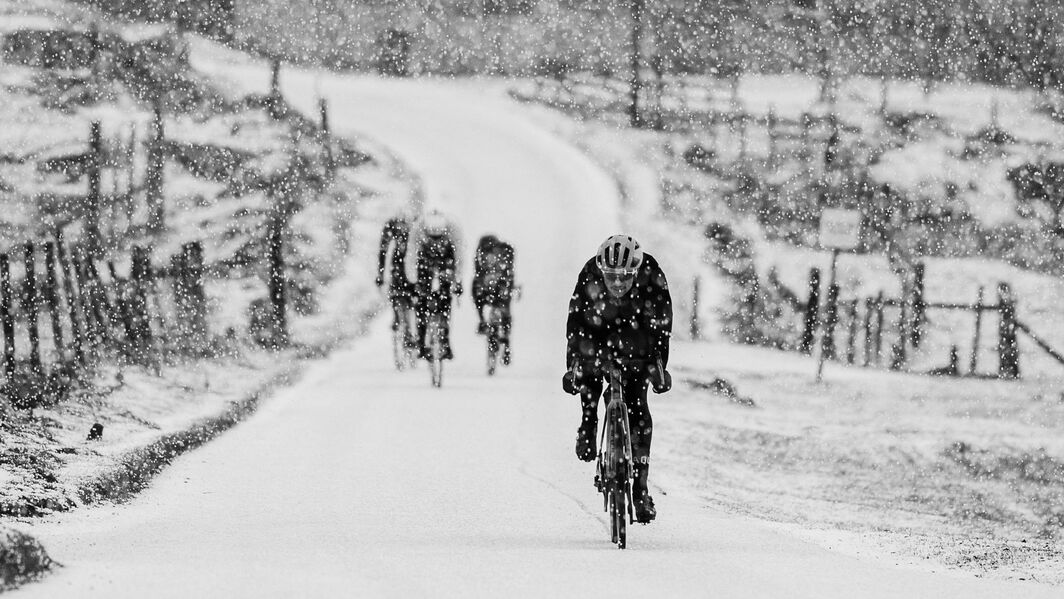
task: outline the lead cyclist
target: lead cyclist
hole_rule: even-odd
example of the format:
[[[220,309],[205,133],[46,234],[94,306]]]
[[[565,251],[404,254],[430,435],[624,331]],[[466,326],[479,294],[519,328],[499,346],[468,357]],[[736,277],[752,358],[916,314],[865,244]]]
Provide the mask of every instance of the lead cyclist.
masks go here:
[[[563,389],[568,393],[581,396],[582,419],[577,433],[576,454],[583,462],[595,459],[599,401],[603,393],[603,381],[609,377],[609,355],[631,363],[623,374],[623,393],[628,411],[634,462],[633,501],[636,521],[646,524],[656,519],[656,511],[648,482],[653,423],[647,400],[648,385],[652,385],[656,394],[671,389],[671,377],[667,371],[672,324],[672,303],[666,279],[656,260],[642,250],[638,242],[628,235],[614,235],[604,240],[595,256],[587,261],[581,271],[569,305],[567,325],[567,371],[563,378]]]

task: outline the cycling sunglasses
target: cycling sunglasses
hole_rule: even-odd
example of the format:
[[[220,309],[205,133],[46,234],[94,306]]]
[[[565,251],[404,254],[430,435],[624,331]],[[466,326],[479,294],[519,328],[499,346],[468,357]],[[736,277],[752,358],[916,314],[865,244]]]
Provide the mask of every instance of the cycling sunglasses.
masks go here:
[[[626,280],[633,279],[636,275],[638,271],[633,269],[607,270],[603,268],[602,272],[604,279],[621,281]]]

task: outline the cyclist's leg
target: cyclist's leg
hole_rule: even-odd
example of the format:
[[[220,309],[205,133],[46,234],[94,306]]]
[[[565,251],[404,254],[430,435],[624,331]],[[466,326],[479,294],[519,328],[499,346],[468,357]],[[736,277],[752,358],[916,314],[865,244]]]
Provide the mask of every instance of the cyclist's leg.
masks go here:
[[[441,337],[441,342],[444,359],[453,359],[453,354],[450,343],[450,335],[449,335],[451,311],[453,298],[449,284],[442,289],[436,308],[442,316]]]
[[[389,298],[393,312],[392,330],[398,330],[402,321],[402,315],[406,300],[404,291],[400,283],[393,281],[389,289]]]
[[[430,313],[429,308],[431,298],[431,294],[423,292],[419,290],[415,307],[415,312],[417,328],[417,340],[419,355],[422,358],[427,358],[426,338],[426,334],[428,318]]]
[[[484,294],[482,285],[474,284],[472,290],[472,296],[478,320],[477,330],[478,334],[484,334],[486,331],[486,325],[484,313],[484,308],[486,303],[486,299]]]
[[[647,401],[648,380],[641,376],[632,377],[625,382],[624,394],[628,411],[634,463],[633,498],[638,518],[642,521],[651,521],[656,515],[649,493],[649,463],[653,429],[653,422]]]
[[[587,372],[576,380],[580,393],[582,417],[577,433],[576,452],[578,458],[584,461],[590,461],[594,459],[596,452],[596,448],[598,421],[598,403],[603,391],[603,379],[600,373]]]

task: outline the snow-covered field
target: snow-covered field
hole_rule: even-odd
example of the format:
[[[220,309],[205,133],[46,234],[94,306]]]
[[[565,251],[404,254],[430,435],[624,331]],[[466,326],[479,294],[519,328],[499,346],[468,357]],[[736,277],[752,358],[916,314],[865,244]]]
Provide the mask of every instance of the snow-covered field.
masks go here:
[[[402,164],[389,157],[385,148],[354,140],[334,140],[375,158],[354,168],[344,166],[337,171],[335,185],[316,198],[305,198],[305,207],[292,217],[291,272],[316,291],[310,315],[299,314],[292,322],[294,348],[272,354],[255,345],[248,333],[249,305],[268,293],[254,265],[239,272],[214,266],[251,249],[262,239],[264,218],[270,206],[261,192],[232,197],[225,183],[208,181],[171,162],[166,170],[166,231],[143,237],[132,223],[146,218],[142,191],[130,192],[131,201],[140,207],[128,219],[105,209],[104,225],[120,275],[128,276],[127,248],[130,242],[151,244],[159,267],[187,241],[202,241],[210,274],[205,282],[209,327],[219,350],[212,359],[179,358],[156,369],[106,361],[70,400],[26,414],[3,407],[4,435],[0,442],[0,510],[6,514],[47,514],[89,501],[101,488],[114,487],[116,478],[137,486],[148,476],[124,473],[145,449],[183,435],[200,426],[210,437],[253,409],[256,397],[287,381],[310,355],[320,354],[360,329],[336,323],[379,310],[381,297],[372,283],[376,230],[399,208],[417,200],[416,183],[401,175]],[[84,152],[91,120],[102,121],[105,138],[130,135],[136,151],[128,171],[104,170],[104,193],[121,183],[141,185],[146,161],[144,154],[150,112],[123,84],[107,75],[97,77],[115,94],[64,110],[51,105],[36,84],[54,73],[0,63],[0,156],[0,202],[4,207],[2,251],[10,251],[26,240],[49,234],[53,216],[36,201],[37,194],[63,192],[75,197],[86,192],[86,181],[64,182],[62,177],[40,173],[35,158]],[[274,159],[290,144],[286,123],[268,119],[264,111],[241,107],[247,93],[223,83],[215,88],[224,92],[231,106],[198,114],[166,115],[167,137],[170,142],[207,144],[245,153],[261,164]],[[140,35],[174,35],[173,28],[115,23],[75,4],[0,1],[2,19],[19,14],[18,27],[83,27],[94,22],[132,39]],[[167,281],[160,282],[161,326],[174,324]],[[103,426],[103,439],[87,441],[87,433],[96,422]],[[46,363],[53,359],[52,340],[47,334],[43,346]],[[26,336],[20,324],[18,356],[26,354]],[[75,79],[87,73],[66,73]]]
[[[1015,579],[1052,580],[1060,560],[1056,538],[1035,541],[1038,550],[1022,553],[1022,539],[1002,541],[1005,523],[1011,535],[1033,529],[1020,519],[978,517],[988,508],[973,493],[1009,501],[1010,477],[962,476],[971,456],[989,459],[1003,443],[1027,448],[1061,426],[1050,382],[954,384],[829,366],[825,385],[812,384],[812,362],[769,351],[708,342],[678,342],[674,361],[678,389],[652,400],[658,425],[651,478],[660,514],[653,526],[632,528],[628,552],[611,548],[588,466],[574,460],[571,441],[580,413],[574,399],[560,393],[565,308],[576,271],[602,238],[622,227],[637,231],[674,281],[693,275],[699,231],[659,217],[651,185],[624,149],[573,125],[551,124],[501,96],[494,85],[439,81],[391,81],[288,71],[282,81],[290,100],[309,110],[321,92],[337,107],[336,128],[370,137],[387,146],[420,178],[427,202],[459,217],[468,239],[490,231],[516,243],[518,277],[526,290],[515,310],[515,365],[493,380],[483,376],[482,349],[466,299],[459,306],[453,326],[457,359],[446,367],[444,389],[432,390],[423,369],[398,375],[391,367],[387,318],[371,321],[367,335],[310,369],[298,383],[270,399],[258,416],[191,455],[180,458],[145,491],[125,505],[91,508],[28,525],[65,567],[48,580],[20,591],[24,596],[86,596],[289,595],[578,596],[620,587],[634,595],[764,597],[1055,597],[1060,588]],[[251,87],[267,84],[263,68],[229,56],[213,62],[214,74]],[[979,580],[963,569],[942,573],[981,551],[1005,556],[1004,548],[1023,557],[1000,570],[1001,560],[979,560],[976,567],[1011,581]],[[728,377],[757,407],[739,406],[696,387],[715,376]],[[565,138],[582,137],[590,159]],[[957,549],[962,536],[973,550]],[[343,326],[362,326],[353,316]]]
[[[873,180],[887,185],[921,203],[941,208],[958,207],[986,227],[1025,222],[1031,211],[1019,212],[1014,190],[1006,178],[1007,171],[1024,163],[1059,159],[1063,151],[1064,122],[1053,116],[1060,101],[1057,96],[963,82],[938,83],[925,93],[921,82],[854,77],[840,82],[831,112],[850,133],[843,133],[843,145],[862,146],[851,150],[875,161],[869,171]],[[769,75],[749,73],[732,80],[695,76],[668,78],[661,106],[679,114],[715,113],[721,115],[744,114],[757,121],[749,126],[747,144],[753,157],[768,159],[769,145],[765,122],[772,113],[776,118],[796,123],[805,115],[823,116],[830,108],[819,100],[820,80],[801,74]],[[578,106],[609,113],[621,122],[627,90],[623,82],[592,77],[577,73],[559,89],[557,83],[525,81],[512,85],[516,95]],[[738,126],[699,130],[695,128],[685,143],[705,141],[714,135],[719,137],[716,150],[723,159],[736,160],[739,152]],[[998,146],[981,142],[978,138],[988,130],[1005,132],[1012,140]],[[785,152],[797,151],[793,142],[781,142]],[[904,125],[884,125],[884,115]]]

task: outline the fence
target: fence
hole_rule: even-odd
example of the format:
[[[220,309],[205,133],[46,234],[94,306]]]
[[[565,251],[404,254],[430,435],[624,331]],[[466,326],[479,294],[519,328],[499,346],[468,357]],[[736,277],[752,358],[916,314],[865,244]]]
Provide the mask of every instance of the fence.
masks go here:
[[[838,285],[831,286],[824,301],[819,300],[822,294],[819,270],[815,268],[810,271],[799,350],[808,353],[812,352],[816,335],[819,329],[825,358],[852,364],[898,370],[906,368],[914,351],[919,349],[926,341],[930,312],[961,312],[971,314],[973,323],[971,352],[966,365],[962,366],[959,348],[955,345],[950,346],[945,365],[931,370],[929,374],[959,376],[993,376],[1006,379],[1020,378],[1019,333],[1026,334],[1034,343],[1057,361],[1064,365],[1064,355],[1056,350],[1030,327],[1019,319],[1016,296],[1008,283],[1002,282],[997,285],[995,302],[988,304],[984,287],[979,287],[975,303],[926,301],[924,264],[917,264],[900,298],[886,298],[882,292],[870,297],[840,299]],[[980,373],[979,357],[984,316],[987,312],[997,316],[995,349],[999,360],[994,374]]]

